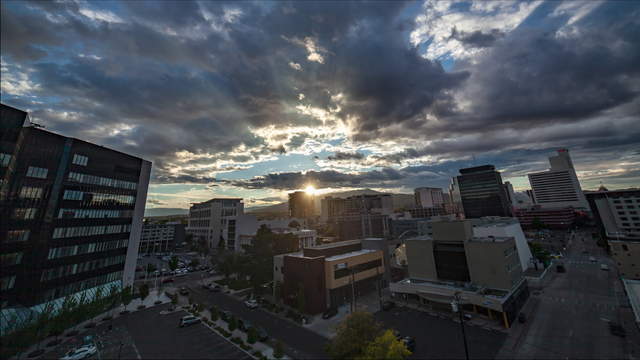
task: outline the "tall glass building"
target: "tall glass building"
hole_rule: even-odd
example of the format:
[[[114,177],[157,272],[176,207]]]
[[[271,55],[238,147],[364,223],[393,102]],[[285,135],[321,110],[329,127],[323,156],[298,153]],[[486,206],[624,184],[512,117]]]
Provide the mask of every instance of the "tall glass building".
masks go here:
[[[1,282],[2,330],[16,326],[15,322],[35,314],[46,304],[59,304],[68,296],[93,295],[98,288],[108,289],[133,284],[140,235],[150,173],[151,163],[142,159],[84,141],[59,135],[45,130],[31,123],[27,113],[1,104],[0,123],[0,271]]]
[[[488,216],[511,216],[511,210],[500,174],[493,165],[486,165],[476,167],[461,169],[459,170],[461,175],[457,176],[457,183],[466,219],[467,218],[476,218]]]

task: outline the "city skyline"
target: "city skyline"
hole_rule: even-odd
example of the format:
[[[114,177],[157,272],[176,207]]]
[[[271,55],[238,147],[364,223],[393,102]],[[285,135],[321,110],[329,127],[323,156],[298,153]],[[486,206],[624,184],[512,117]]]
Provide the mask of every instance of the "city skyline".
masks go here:
[[[147,207],[189,208],[189,203],[227,196],[244,198],[247,207],[285,202],[286,193],[313,185],[320,193],[361,188],[407,193],[420,186],[445,187],[460,168],[491,164],[518,190],[530,188],[526,174],[549,169],[547,157],[560,148],[569,148],[583,189],[596,189],[601,181],[611,190],[640,184],[638,87],[640,46],[636,35],[640,29],[640,6],[631,2],[414,2],[410,3],[376,2],[363,7],[355,3],[143,2],[26,2],[2,2],[2,103],[30,112],[32,121],[64,136],[76,137],[154,161]]]

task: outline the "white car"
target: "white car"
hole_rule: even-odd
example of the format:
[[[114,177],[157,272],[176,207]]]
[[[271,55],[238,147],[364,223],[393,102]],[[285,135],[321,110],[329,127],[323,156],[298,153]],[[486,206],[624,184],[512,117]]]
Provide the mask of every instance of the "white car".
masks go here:
[[[250,309],[255,309],[259,306],[257,301],[253,299],[252,299],[244,302],[245,306]]]
[[[70,351],[63,357],[59,360],[75,360],[84,359],[89,357],[97,353],[97,349],[95,345],[86,345],[79,348]]]

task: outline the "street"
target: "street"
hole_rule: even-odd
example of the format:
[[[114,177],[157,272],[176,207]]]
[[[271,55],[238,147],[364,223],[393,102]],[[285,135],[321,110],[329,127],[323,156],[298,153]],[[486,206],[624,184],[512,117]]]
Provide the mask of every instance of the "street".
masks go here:
[[[626,324],[627,339],[614,336],[609,332],[608,321],[622,322],[619,315],[620,306],[625,300],[621,285],[618,279],[615,265],[602,249],[598,247],[589,232],[579,232],[571,243],[562,262],[566,268],[566,273],[557,273],[552,266],[547,284],[539,291],[532,291],[531,305],[533,309],[526,324],[515,340],[507,343],[509,348],[501,350],[501,355],[506,358],[583,358],[601,359],[605,358],[630,359],[633,351],[638,354],[632,347],[640,345],[640,339],[632,325]],[[600,264],[608,264],[610,271],[600,270]],[[596,263],[589,260],[590,255],[596,258]]]

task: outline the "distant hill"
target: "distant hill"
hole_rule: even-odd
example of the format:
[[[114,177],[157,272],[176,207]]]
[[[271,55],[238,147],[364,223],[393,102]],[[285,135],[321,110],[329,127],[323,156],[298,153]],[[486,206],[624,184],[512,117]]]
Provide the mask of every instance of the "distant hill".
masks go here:
[[[189,211],[188,209],[174,208],[146,208],[145,211],[144,216],[147,217],[159,216],[182,215],[187,215]]]

